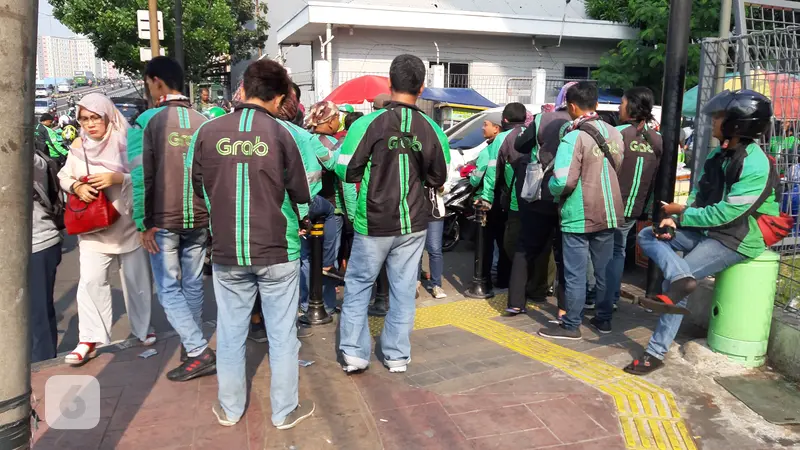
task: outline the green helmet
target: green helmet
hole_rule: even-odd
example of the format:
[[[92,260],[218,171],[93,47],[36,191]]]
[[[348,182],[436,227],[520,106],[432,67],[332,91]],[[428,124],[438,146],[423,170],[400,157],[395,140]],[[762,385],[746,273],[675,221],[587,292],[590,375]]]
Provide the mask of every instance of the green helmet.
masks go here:
[[[343,104],[338,107],[338,108],[340,112],[347,113],[351,113],[355,112],[355,110],[353,106],[349,104]]]
[[[214,119],[215,118],[220,117],[226,114],[226,112],[223,108],[216,106],[211,108],[204,112],[204,115],[210,119]]]

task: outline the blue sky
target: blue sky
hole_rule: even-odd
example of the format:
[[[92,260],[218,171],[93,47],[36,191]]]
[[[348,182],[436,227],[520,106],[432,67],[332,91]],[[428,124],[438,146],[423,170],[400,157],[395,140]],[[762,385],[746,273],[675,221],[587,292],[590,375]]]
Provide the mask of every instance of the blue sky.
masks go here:
[[[52,16],[52,6],[45,0],[39,0],[38,35],[46,35],[64,37],[71,37],[76,35]]]

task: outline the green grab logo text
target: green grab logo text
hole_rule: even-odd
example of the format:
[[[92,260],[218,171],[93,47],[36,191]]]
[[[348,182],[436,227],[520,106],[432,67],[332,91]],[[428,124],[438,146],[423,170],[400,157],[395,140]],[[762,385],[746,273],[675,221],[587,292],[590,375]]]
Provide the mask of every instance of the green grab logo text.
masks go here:
[[[422,144],[418,140],[416,136],[409,137],[405,136],[401,137],[393,136],[388,139],[388,146],[390,150],[395,150],[399,148],[407,149],[411,149],[413,151],[418,152],[422,152]]]
[[[268,146],[265,142],[261,142],[259,136],[256,136],[255,141],[251,141],[247,140],[243,141],[233,141],[232,143],[230,138],[223,138],[218,141],[216,145],[216,149],[219,154],[223,156],[235,156],[239,154],[246,156],[256,155],[257,156],[266,156],[268,153]]]
[[[168,144],[173,147],[187,147],[191,144],[192,135],[183,135],[177,132],[173,132],[168,135]]]

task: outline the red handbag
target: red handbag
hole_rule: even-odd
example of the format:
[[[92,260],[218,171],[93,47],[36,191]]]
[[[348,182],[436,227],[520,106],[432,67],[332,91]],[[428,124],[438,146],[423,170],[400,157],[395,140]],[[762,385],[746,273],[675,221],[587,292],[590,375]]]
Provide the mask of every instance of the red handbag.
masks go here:
[[[71,235],[77,235],[101,231],[111,226],[119,219],[120,215],[103,191],[99,189],[96,200],[90,203],[86,203],[73,193],[68,194],[64,215],[64,221],[67,233]],[[88,179],[89,169],[88,160],[84,152],[87,172],[87,176],[81,177],[80,181],[86,183]]]

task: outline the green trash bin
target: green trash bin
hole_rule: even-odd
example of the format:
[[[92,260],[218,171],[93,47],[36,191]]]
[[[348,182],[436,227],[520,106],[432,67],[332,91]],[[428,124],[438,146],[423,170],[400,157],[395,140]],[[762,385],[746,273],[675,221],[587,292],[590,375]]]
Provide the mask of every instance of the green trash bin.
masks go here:
[[[780,258],[777,253],[768,250],[758,257],[735,265],[717,274],[708,335],[708,345],[714,351],[726,355],[733,361],[749,367],[757,367],[764,364],[767,351]]]

